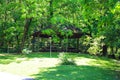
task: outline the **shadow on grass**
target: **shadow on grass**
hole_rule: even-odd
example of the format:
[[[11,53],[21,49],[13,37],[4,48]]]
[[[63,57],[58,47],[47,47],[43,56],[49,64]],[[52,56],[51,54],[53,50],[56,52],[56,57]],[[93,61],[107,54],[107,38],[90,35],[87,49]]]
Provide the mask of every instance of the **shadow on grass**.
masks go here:
[[[9,54],[5,53],[0,54],[0,64],[8,64],[12,62],[16,62],[19,63],[25,60],[28,60],[34,58],[56,58],[58,57],[58,53],[52,53],[51,56],[52,57],[50,57],[50,53],[48,52],[38,52],[40,53],[36,53],[24,54],[11,54],[13,53]]]
[[[0,64],[8,64],[12,62],[16,62],[19,63],[23,61],[35,58],[54,58],[58,58],[59,52],[52,52],[51,55],[53,56],[50,57],[50,53],[48,52],[40,52],[36,53],[24,54],[7,54],[3,53],[5,54],[0,54]],[[105,67],[105,66],[108,67],[108,64],[110,68],[114,68],[113,67],[115,68],[113,69],[120,70],[120,66],[119,63],[115,63],[119,61],[115,61],[112,59],[110,59],[103,57],[92,56],[87,54],[82,54],[74,53],[70,53],[70,56],[72,56],[79,59],[80,60],[84,60],[82,61],[89,60],[89,62],[91,62],[88,64],[95,66],[93,65],[98,64],[99,66],[99,64]],[[90,61],[91,60],[92,58],[92,61]]]
[[[30,53],[30,54],[12,54],[12,53],[8,54],[7,53],[2,53],[2,54],[0,54],[0,64],[8,64],[12,62],[17,62],[19,63],[22,62],[20,60],[16,60],[20,58],[33,59],[33,58],[58,58],[59,52],[52,52],[50,57],[50,52],[36,52],[36,53]],[[86,57],[86,56],[89,57],[89,55],[88,56],[87,55],[80,55],[76,53],[70,53],[70,55],[75,57],[82,56],[82,57]],[[23,61],[23,60],[22,61]]]
[[[46,70],[44,70],[44,71],[34,75],[32,76],[35,76],[35,80],[118,80],[120,79],[119,75],[120,76],[117,72],[110,70],[98,67],[92,66],[74,66],[66,65],[68,66],[63,65],[62,66],[58,66],[53,68],[49,68]]]
[[[22,57],[20,55],[10,54],[3,53],[1,54],[0,55],[0,64],[8,64],[12,62],[15,62],[17,58],[18,58]]]

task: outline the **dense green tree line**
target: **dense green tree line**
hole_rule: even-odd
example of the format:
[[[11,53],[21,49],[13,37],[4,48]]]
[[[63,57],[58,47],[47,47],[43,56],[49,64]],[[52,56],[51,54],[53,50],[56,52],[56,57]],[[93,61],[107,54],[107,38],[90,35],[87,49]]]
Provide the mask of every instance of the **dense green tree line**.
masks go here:
[[[38,31],[42,30],[44,32],[52,35],[56,32],[58,31],[64,34],[65,34],[63,30],[61,25],[73,25],[73,26],[81,29],[83,33],[86,33],[90,35],[83,36],[80,40],[81,44],[79,45],[85,47],[80,47],[84,49],[83,53],[84,52],[86,52],[97,55],[120,55],[119,49],[120,47],[120,39],[119,35],[120,31],[120,1],[118,0],[0,0],[0,46],[1,50],[4,48],[6,52],[9,47],[14,47],[16,51],[16,52],[20,52],[25,46],[30,44],[32,39],[31,34],[35,32],[33,31]],[[43,30],[47,25],[50,29]]]

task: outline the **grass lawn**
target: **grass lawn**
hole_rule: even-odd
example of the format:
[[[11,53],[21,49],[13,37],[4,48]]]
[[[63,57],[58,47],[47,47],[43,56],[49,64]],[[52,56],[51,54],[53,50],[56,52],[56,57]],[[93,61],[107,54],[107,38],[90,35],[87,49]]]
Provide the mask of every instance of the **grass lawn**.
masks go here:
[[[16,74],[22,76],[29,76],[35,78],[35,80],[119,80],[120,78],[120,61],[115,60],[113,59],[109,59],[104,57],[100,57],[92,56],[85,54],[72,54],[70,55],[76,57],[75,60],[75,61],[77,65],[59,65],[60,61],[58,58],[58,53],[52,53],[52,57],[50,59],[49,54],[50,53],[33,53],[25,55],[7,54],[3,53],[5,54],[0,54],[0,72],[7,72],[12,74]]]

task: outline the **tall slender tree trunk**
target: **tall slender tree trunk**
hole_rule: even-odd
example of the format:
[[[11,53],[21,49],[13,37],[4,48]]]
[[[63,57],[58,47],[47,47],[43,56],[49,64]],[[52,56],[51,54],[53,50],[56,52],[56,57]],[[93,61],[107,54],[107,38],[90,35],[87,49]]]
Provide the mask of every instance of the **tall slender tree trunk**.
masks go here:
[[[111,50],[111,54],[114,54],[114,47],[112,45]]]
[[[116,47],[115,50],[115,54],[118,53],[118,47]]]
[[[52,25],[51,21],[50,21],[53,16],[53,0],[50,0],[49,2],[49,6],[48,10],[49,14],[47,18],[48,22],[48,26],[50,26],[51,27]]]
[[[107,45],[104,45],[102,48],[103,57],[104,56],[108,55],[107,54],[107,47],[108,49]]]
[[[24,47],[26,39],[27,39],[27,37],[30,25],[32,21],[32,18],[27,18],[24,26],[24,29],[22,41],[20,51],[21,52]]]
[[[111,58],[115,58],[115,53],[113,45],[111,48]]]
[[[79,52],[79,38],[77,38],[77,46],[76,49],[77,47],[77,52]]]
[[[18,54],[20,50],[20,46],[19,35],[16,35],[17,47],[16,46],[17,52]]]
[[[32,42],[32,51],[35,52],[35,37],[33,35]]]
[[[49,19],[51,19],[53,16],[53,0],[50,0],[49,6],[50,5],[49,11],[50,11]]]

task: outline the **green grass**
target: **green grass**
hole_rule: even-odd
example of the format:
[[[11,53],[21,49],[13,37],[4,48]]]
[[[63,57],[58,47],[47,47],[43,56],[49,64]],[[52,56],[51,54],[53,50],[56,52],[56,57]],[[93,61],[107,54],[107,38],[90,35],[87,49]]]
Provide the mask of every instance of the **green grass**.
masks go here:
[[[36,58],[50,58],[50,57],[49,52],[45,52],[45,53],[40,52],[38,53],[24,54],[20,55],[16,54],[12,54],[2,53],[0,55],[0,64],[8,64],[12,62],[21,62],[25,60]],[[60,53],[52,53],[52,57],[51,58],[58,58],[58,56],[56,56]]]
[[[70,56],[75,57],[75,61],[77,65],[59,65],[60,62],[58,58],[58,53],[52,53],[52,55],[51,59],[49,53],[44,53],[40,52],[42,53],[33,53],[24,55],[8,54],[0,54],[0,72],[8,72],[10,73],[19,75],[24,76],[30,76],[35,78],[35,80],[119,80],[120,78],[120,61],[115,60],[113,59],[109,59],[105,57],[101,57],[93,56],[85,54],[79,54],[71,53]]]
[[[41,71],[39,74],[33,75],[36,76],[36,80],[118,80],[118,77],[116,72],[114,71],[102,68],[93,66],[87,66],[83,65],[85,66],[81,65],[83,66],[59,66],[51,68],[48,69],[41,73]]]

